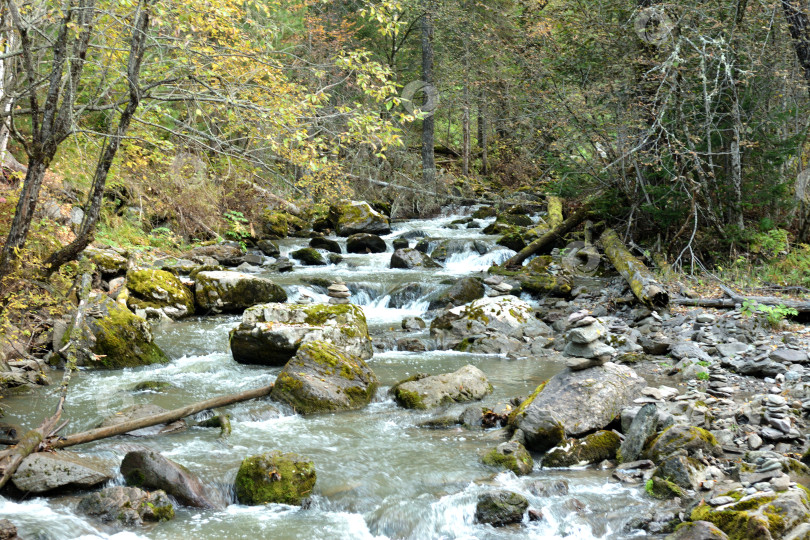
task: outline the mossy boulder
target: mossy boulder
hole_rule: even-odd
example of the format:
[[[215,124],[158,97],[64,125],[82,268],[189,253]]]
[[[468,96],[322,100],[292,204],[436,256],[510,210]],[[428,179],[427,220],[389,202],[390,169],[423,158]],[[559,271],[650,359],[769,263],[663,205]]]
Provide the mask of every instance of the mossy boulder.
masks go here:
[[[234,486],[237,499],[241,504],[252,505],[262,505],[270,503],[301,505],[303,501],[311,496],[316,482],[316,473],[313,462],[292,453],[272,452],[246,458],[242,462],[237,473]]]
[[[518,408],[510,417],[510,425],[517,429],[522,429],[530,438],[538,428],[537,420],[548,414],[560,422],[568,436],[577,437],[605,427],[620,416],[622,410],[638,397],[647,383],[631,369],[608,362],[604,365],[580,371],[564,370],[553,377],[522,404]],[[548,423],[541,423],[539,427],[544,427]]]
[[[365,316],[361,307],[350,304],[287,304],[271,303],[254,306],[245,311],[241,324],[231,332],[230,346],[234,359],[241,363],[276,366],[283,366],[292,358],[303,344],[315,341],[327,342],[349,355],[365,359],[371,358],[373,350]]]
[[[82,318],[79,326],[69,326],[62,339],[62,347],[71,339],[78,345],[77,364],[86,367],[102,369],[115,369],[169,362],[169,358],[153,341],[150,325],[145,320],[131,312],[127,307],[116,302],[106,296],[98,296],[91,299],[86,312],[88,316]]]
[[[290,253],[291,257],[296,260],[307,266],[321,266],[328,265],[322,254],[314,248],[309,247],[297,250]]]
[[[280,256],[280,250],[278,245],[274,242],[268,239],[262,239],[257,242],[257,246],[260,251],[266,256],[271,257],[276,257]]]
[[[499,214],[496,219],[496,223],[502,223],[511,226],[528,227],[534,224],[532,218],[524,214],[513,214],[508,212]]]
[[[528,245],[521,230],[517,229],[512,229],[497,240],[497,244],[516,251],[520,251]]]
[[[646,493],[654,498],[664,500],[684,496],[684,491],[675,483],[662,477],[653,477],[646,482],[645,489]]]
[[[366,201],[349,201],[336,204],[330,207],[330,217],[336,232],[340,236],[348,236],[359,233],[368,233],[380,235],[385,235],[391,232],[389,219],[384,215],[374,210]]]
[[[475,522],[483,524],[489,524],[497,527],[521,522],[525,513],[528,509],[528,500],[521,495],[513,492],[503,490],[493,492],[485,493],[479,496],[476,506],[475,515]]]
[[[284,290],[271,280],[239,272],[222,271],[200,272],[196,277],[195,294],[196,301],[201,310],[217,313],[226,312],[240,312],[251,306],[268,302],[283,302],[287,300],[287,296]]]
[[[298,413],[307,414],[358,409],[366,406],[372,399],[378,385],[378,379],[361,357],[351,355],[329,343],[321,341],[312,341],[300,346],[295,356],[289,360],[278,376],[270,396],[274,400],[291,405]]]
[[[284,238],[288,236],[289,230],[288,214],[281,212],[266,211],[262,217],[261,224],[263,233],[272,238]]]
[[[661,463],[665,458],[682,449],[691,455],[700,450],[706,455],[722,456],[722,449],[713,435],[709,432],[701,428],[677,424],[667,428],[656,437],[644,451],[643,457],[657,463]]]
[[[460,279],[437,297],[430,302],[429,309],[436,309],[451,306],[460,306],[484,297],[485,291],[483,284],[479,278],[467,277]]]
[[[421,375],[407,379],[396,384],[392,389],[393,395],[400,406],[411,409],[427,409],[443,405],[479,400],[492,392],[492,388],[483,372],[474,366],[466,365],[455,372],[437,375]]]
[[[728,536],[711,523],[702,521],[696,522],[686,522],[679,525],[674,533],[666,537],[666,540],[728,540]]]
[[[487,465],[510,470],[517,475],[526,475],[531,473],[534,463],[533,458],[522,444],[516,441],[510,441],[501,444],[484,455],[482,462]]]
[[[807,493],[801,489],[793,488],[781,493],[761,492],[742,497],[730,504],[714,507],[702,503],[693,509],[690,517],[692,521],[706,521],[712,523],[725,533],[732,540],[769,540],[779,538],[806,538],[807,532],[799,533],[810,519],[810,506]]]
[[[672,482],[681,488],[694,490],[698,489],[704,478],[703,474],[704,466],[700,461],[683,455],[676,454],[665,458],[656,469],[653,476],[665,479]]]
[[[144,310],[148,308],[160,310],[170,318],[177,319],[194,313],[194,298],[189,288],[184,285],[177,276],[167,271],[159,270],[133,270],[127,273],[127,287],[130,293],[127,302],[128,307],[133,310]]]
[[[343,253],[341,247],[339,243],[333,240],[327,238],[319,237],[315,237],[310,240],[309,247],[317,249],[322,249],[332,253],[339,254]]]
[[[158,522],[167,521],[175,517],[174,507],[166,493],[160,490],[148,492],[133,487],[113,486],[85,496],[79,503],[77,509],[80,513],[99,519],[104,522],[118,522],[126,526],[141,525],[145,522]]]
[[[543,458],[542,463],[544,467],[568,467],[576,465],[584,465],[597,463],[609,459],[614,459],[621,442],[619,436],[612,432],[601,430],[586,436],[581,439],[568,439],[563,441],[549,451]]]
[[[97,271],[105,278],[124,275],[127,271],[128,263],[126,256],[111,249],[100,249],[92,247],[87,247],[83,253],[89,257],[91,261],[96,267]]]
[[[495,217],[497,214],[497,209],[494,207],[489,206],[489,207],[485,206],[478,209],[474,211],[471,217],[475,219],[483,219],[491,217]]]
[[[390,268],[395,269],[433,268],[443,268],[440,264],[433,260],[430,256],[412,248],[397,249],[392,255],[390,262]]]

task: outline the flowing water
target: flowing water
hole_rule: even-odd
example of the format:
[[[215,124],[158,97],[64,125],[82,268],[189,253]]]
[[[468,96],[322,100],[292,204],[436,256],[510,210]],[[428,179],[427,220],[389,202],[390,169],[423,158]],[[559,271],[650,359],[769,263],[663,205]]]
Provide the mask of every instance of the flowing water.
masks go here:
[[[626,538],[634,535],[624,530],[629,520],[651,506],[640,490],[609,481],[609,472],[593,470],[543,470],[537,465],[529,477],[496,472],[480,463],[481,452],[498,444],[493,431],[422,428],[419,424],[437,414],[400,409],[386,392],[392,384],[417,372],[439,373],[453,371],[469,363],[485,372],[495,389],[485,404],[530,394],[538,384],[563,368],[559,363],[537,359],[509,360],[500,356],[437,351],[418,354],[391,350],[376,353],[369,363],[382,384],[372,405],[360,411],[302,417],[269,401],[257,400],[229,407],[234,430],[228,439],[220,440],[216,429],[194,427],[180,433],[140,439],[122,437],[75,447],[71,450],[119,462],[133,445],[145,445],[188,467],[231,499],[230,486],[243,457],[273,450],[293,451],[314,460],[318,477],[311,507],[303,509],[278,505],[251,507],[232,504],[222,511],[178,508],[176,519],[130,532],[117,532],[75,513],[78,497],[38,498],[16,501],[0,498],[0,515],[16,523],[23,539],[106,538],[204,539],[241,538],[307,539],[429,539]],[[429,297],[444,281],[480,272],[514,253],[499,247],[481,256],[472,241],[495,242],[478,230],[445,228],[457,215],[432,220],[400,222],[388,237],[389,253],[368,255],[346,255],[339,265],[297,268],[295,272],[271,276],[287,290],[292,302],[303,294],[326,302],[325,290],[307,285],[309,278],[343,279],[353,292],[352,301],[363,306],[373,338],[389,336],[405,315],[425,316]],[[71,420],[68,432],[94,427],[102,418],[133,403],[153,403],[170,408],[271,383],[280,369],[235,364],[228,350],[228,331],[238,324],[238,316],[192,318],[162,325],[154,331],[157,342],[173,360],[167,365],[115,371],[84,371],[73,378],[64,417]],[[450,256],[441,270],[388,270],[391,240],[402,235],[460,239],[470,244],[464,252]],[[544,520],[498,529],[473,523],[477,495],[496,486],[521,493],[544,515]],[[33,427],[54,407],[56,388],[50,387],[29,396],[5,399],[6,421]],[[559,478],[569,480],[570,492],[566,496],[538,497],[529,492],[530,483]],[[421,283],[422,293],[392,308],[390,293],[399,285]],[[141,381],[166,381],[175,386],[169,393],[132,392],[131,388]],[[289,238],[281,243],[283,254],[303,246],[306,240]],[[459,406],[441,414],[457,414],[464,408]],[[578,509],[573,498],[585,505]]]

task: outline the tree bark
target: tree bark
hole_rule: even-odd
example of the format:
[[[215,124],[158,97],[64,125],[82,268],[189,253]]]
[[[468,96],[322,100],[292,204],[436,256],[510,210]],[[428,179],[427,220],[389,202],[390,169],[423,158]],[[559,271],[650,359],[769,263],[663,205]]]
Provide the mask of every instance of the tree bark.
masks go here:
[[[607,228],[602,234],[600,239],[605,253],[613,265],[629,284],[633,293],[641,303],[651,308],[666,307],[669,302],[669,296],[663,286],[657,282],[652,273],[642,262],[633,256],[613,229]]]
[[[590,215],[590,205],[587,201],[579,210],[570,216],[556,227],[552,229],[536,240],[532,242],[518,253],[504,263],[504,267],[509,268],[520,267],[527,258],[544,250],[548,249],[557,241],[574,229]]]
[[[481,150],[481,175],[488,175],[488,142],[487,119],[487,113],[486,94],[483,90],[478,107],[477,131],[478,144]]]
[[[433,38],[434,34],[433,22],[434,10],[434,0],[425,0],[425,11],[422,16],[421,25],[422,79],[429,86],[434,86],[434,76],[433,72],[434,64]],[[427,111],[428,116],[423,119],[422,130],[422,146],[421,150],[424,188],[431,188],[435,185],[436,177],[436,172],[434,150],[435,128],[434,111]]]
[[[782,0],[782,4],[783,10],[793,42],[798,62],[803,71],[804,78],[808,85],[808,92],[810,92],[810,16],[803,8],[800,0]]]

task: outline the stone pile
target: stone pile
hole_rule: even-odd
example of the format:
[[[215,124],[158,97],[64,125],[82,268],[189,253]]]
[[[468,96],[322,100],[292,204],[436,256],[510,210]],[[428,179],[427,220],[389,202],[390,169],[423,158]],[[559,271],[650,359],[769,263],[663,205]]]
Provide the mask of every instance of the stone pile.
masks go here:
[[[330,298],[329,303],[332,304],[349,304],[351,294],[347,286],[342,281],[338,281],[328,287],[327,293]]]
[[[764,419],[770,426],[762,429],[762,433],[767,439],[778,440],[792,438],[798,438],[800,435],[798,431],[793,428],[788,414],[790,408],[785,398],[779,395],[770,394],[762,401],[765,409]]]
[[[735,388],[729,385],[729,380],[722,370],[713,368],[709,372],[709,383],[706,392],[711,395],[720,398],[729,398],[736,392]]]
[[[563,351],[565,355],[572,357],[567,362],[567,366],[574,371],[604,365],[616,351],[601,340],[606,334],[606,329],[597,319],[589,315],[588,311],[582,310],[571,314],[568,319],[568,332],[566,336],[566,345]]]

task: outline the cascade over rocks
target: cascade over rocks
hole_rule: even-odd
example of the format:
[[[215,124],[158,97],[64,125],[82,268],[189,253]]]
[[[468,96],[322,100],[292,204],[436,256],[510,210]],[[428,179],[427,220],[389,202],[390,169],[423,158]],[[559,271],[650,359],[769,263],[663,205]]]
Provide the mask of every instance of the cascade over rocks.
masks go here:
[[[395,398],[398,404],[409,409],[427,409],[448,404],[479,400],[492,392],[492,388],[483,372],[472,365],[466,365],[455,372],[432,376],[421,374],[396,384],[392,389]]]
[[[336,347],[347,354],[364,360],[372,357],[373,350],[362,308],[351,304],[289,304],[269,303],[251,307],[244,312],[242,323],[230,333],[230,348],[235,360],[241,363],[277,366],[282,366],[293,357],[302,345],[315,341],[321,341]]]
[[[275,385],[270,395],[271,399],[290,405],[297,413],[306,414],[358,409],[366,406],[372,399],[378,385],[378,379],[362,358],[352,355],[345,350],[323,341],[310,341],[300,346],[293,358],[289,360],[276,379]]]
[[[523,431],[527,437],[532,437],[544,423],[540,427],[537,423],[541,416],[536,413],[540,410],[545,410],[561,423],[567,435],[575,437],[605,427],[621,414],[622,409],[629,405],[647,384],[631,368],[607,362],[605,365],[581,371],[566,370],[556,375],[543,385],[510,416],[510,425]]]
[[[389,220],[386,216],[376,211],[367,203],[363,201],[350,201],[336,204],[330,207],[330,219],[338,235],[346,237],[359,233],[367,233],[381,235],[385,235],[391,232]]]
[[[287,301],[287,295],[282,288],[269,279],[258,277],[243,273],[226,271],[212,271],[210,272],[200,272],[196,277],[195,296],[197,303],[202,310],[216,313],[231,312],[240,312],[253,305],[269,302],[283,302]]]

